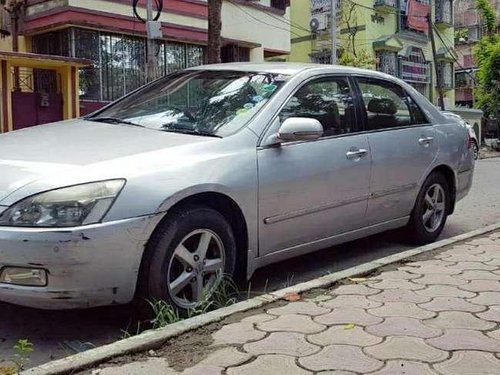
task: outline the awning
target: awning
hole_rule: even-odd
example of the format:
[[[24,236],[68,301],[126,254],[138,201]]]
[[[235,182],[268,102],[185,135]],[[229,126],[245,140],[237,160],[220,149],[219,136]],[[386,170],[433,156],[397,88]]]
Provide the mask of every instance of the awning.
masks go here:
[[[447,48],[442,47],[437,50],[436,55],[436,61],[443,62],[454,62],[456,61],[458,56],[457,56],[455,51]]]
[[[91,65],[91,61],[86,59],[82,59],[48,55],[43,55],[39,54],[18,52],[0,51],[0,60],[8,60],[11,65],[16,66],[21,66],[29,68],[57,68],[63,66],[73,66],[79,68]]]
[[[398,38],[393,35],[387,35],[389,36],[385,36],[378,39],[373,42],[373,48],[375,51],[379,51],[398,52],[403,49],[403,44]]]

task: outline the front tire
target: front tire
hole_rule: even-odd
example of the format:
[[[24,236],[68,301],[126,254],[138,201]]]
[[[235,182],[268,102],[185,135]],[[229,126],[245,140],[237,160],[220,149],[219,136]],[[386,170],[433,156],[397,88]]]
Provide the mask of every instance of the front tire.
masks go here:
[[[192,206],[177,210],[155,231],[147,246],[141,267],[138,283],[137,299],[143,316],[148,301],[164,300],[176,309],[181,316],[187,316],[189,310],[195,308],[203,301],[209,298],[226,274],[232,275],[235,267],[236,245],[231,226],[220,213],[210,208],[201,206]]]
[[[412,241],[417,244],[424,244],[434,242],[440,235],[445,225],[449,211],[450,201],[449,187],[446,178],[440,173],[434,172],[425,181],[418,196],[407,227],[407,231]]]

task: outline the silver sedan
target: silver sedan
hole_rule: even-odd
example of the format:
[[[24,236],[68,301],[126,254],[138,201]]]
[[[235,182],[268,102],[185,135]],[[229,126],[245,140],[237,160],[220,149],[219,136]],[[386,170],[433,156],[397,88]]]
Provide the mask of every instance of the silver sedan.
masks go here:
[[[225,273],[245,280],[259,267],[330,246],[399,227],[406,227],[409,239],[419,244],[436,240],[457,202],[466,195],[471,185],[474,165],[467,129],[443,115],[410,85],[382,73],[345,67],[297,64],[244,64],[239,63],[199,67],[167,75],[85,118],[50,124],[0,135],[0,301],[47,309],[76,308],[159,299],[168,301],[183,313],[211,293]]]

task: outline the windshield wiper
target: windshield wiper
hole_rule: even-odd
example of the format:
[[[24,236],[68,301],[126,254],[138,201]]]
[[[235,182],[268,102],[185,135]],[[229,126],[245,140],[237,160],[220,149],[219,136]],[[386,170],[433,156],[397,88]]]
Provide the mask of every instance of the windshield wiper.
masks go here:
[[[219,138],[223,138],[220,136],[209,132],[205,132],[196,130],[182,129],[171,128],[167,128],[165,129],[161,129],[162,131],[167,132],[177,133],[193,135],[203,136]]]
[[[87,120],[92,121],[108,123],[113,124],[123,124],[135,126],[139,127],[143,127],[145,126],[118,118],[112,117],[94,117],[92,118],[87,118]]]

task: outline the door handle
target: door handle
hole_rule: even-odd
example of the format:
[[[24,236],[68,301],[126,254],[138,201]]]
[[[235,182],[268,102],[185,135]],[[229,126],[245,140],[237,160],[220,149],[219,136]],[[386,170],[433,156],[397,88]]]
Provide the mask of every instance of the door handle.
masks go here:
[[[427,146],[434,141],[434,137],[420,137],[418,141],[420,145]]]
[[[350,160],[358,160],[368,154],[368,151],[365,149],[359,149],[357,150],[351,150],[346,153],[346,158]]]

